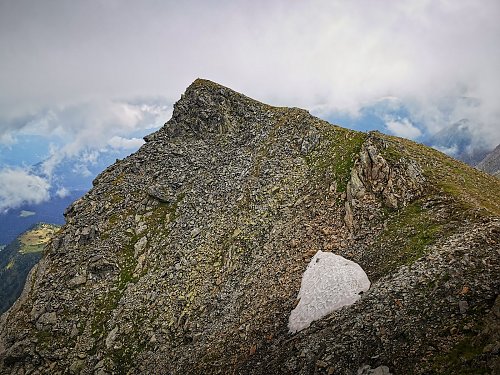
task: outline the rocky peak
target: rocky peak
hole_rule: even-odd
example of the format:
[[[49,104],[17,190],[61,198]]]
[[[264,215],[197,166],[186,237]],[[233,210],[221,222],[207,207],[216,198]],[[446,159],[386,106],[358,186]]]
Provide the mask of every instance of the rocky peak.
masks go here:
[[[428,373],[448,362],[453,370],[453,353],[473,342],[483,354],[467,353],[468,362],[456,364],[457,368],[495,368],[494,335],[476,336],[499,290],[498,235],[500,231],[500,182],[419,144],[378,133],[364,134],[329,124],[300,109],[271,107],[209,81],[196,80],[174,106],[173,116],[162,129],[151,135],[139,151],[109,167],[95,179],[93,189],[67,209],[65,225],[48,246],[40,263],[32,270],[20,299],[0,320],[0,373],[37,373],[110,374],[117,373],[268,374],[397,373]],[[296,305],[303,272],[317,251],[331,252],[362,265],[372,285],[354,305],[340,309],[297,333],[288,333],[288,318]]]
[[[197,79],[188,87],[179,101],[175,103],[172,117],[167,126],[160,130],[159,134],[164,133],[168,136],[173,137],[184,135],[189,135],[203,138],[232,131],[245,130],[240,128],[248,128],[251,124],[273,116],[274,112],[271,107],[247,97],[228,88],[208,80]],[[155,136],[146,136],[145,141],[151,141]]]

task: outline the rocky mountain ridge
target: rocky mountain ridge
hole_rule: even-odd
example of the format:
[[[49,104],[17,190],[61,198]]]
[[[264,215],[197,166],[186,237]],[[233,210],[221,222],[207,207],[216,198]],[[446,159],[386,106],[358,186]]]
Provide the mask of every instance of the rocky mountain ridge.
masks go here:
[[[481,162],[477,164],[476,168],[500,178],[500,144],[495,149],[488,154]]]
[[[334,126],[300,109],[268,106],[212,82],[197,79],[175,105],[172,118],[163,128],[146,138],[146,144],[136,153],[114,164],[95,179],[93,189],[67,209],[65,226],[46,249],[44,257],[30,274],[21,298],[0,320],[0,372],[7,374],[35,373],[114,374],[126,373],[163,374],[370,374],[373,368],[387,368],[394,374],[442,373],[479,368],[492,373],[498,369],[499,280],[500,182],[438,152],[412,142],[376,133],[364,134]],[[373,286],[356,304],[335,312],[296,334],[288,334],[287,319],[295,305],[302,274],[317,250],[333,252],[361,264]],[[465,363],[456,357],[466,349]]]

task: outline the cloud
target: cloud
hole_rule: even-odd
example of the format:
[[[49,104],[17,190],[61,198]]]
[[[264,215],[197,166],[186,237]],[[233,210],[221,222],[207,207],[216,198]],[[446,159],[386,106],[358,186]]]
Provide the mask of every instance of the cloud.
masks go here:
[[[115,149],[125,149],[123,150],[131,149],[135,149],[139,148],[143,143],[144,145],[144,140],[140,138],[133,138],[129,139],[118,136],[114,136],[108,141],[108,145]]]
[[[137,103],[130,103],[130,98],[162,96],[171,104],[196,77],[212,79],[258,99],[277,105],[299,106],[324,113],[339,111],[355,114],[387,97],[391,97],[408,109],[407,119],[431,134],[466,117],[472,122],[474,135],[493,145],[500,142],[498,127],[500,120],[500,76],[497,69],[500,64],[500,2],[492,0],[478,2],[463,0],[414,0],[377,2],[365,0],[345,2],[341,1],[319,0],[311,4],[299,1],[224,1],[216,3],[203,1],[163,2],[153,0],[73,2],[55,0],[48,3],[20,0],[2,3],[0,10],[0,138],[7,141],[15,139],[15,131],[40,129],[66,137],[68,144],[63,153],[70,156],[95,139],[103,148],[113,136],[132,138],[128,132],[144,121],[145,113],[153,113]],[[20,121],[46,109],[46,120],[35,118],[33,122]],[[116,123],[120,124],[118,133],[108,130]]]
[[[13,134],[10,132],[5,132],[0,134],[0,144],[4,145],[10,145],[15,143],[15,139]]]
[[[19,217],[23,218],[32,216],[36,215],[36,212],[24,210],[21,210],[19,214]]]
[[[385,124],[388,130],[393,134],[397,136],[407,138],[412,140],[416,139],[422,135],[422,133],[419,128],[418,128],[411,123],[409,119],[404,118],[402,119],[388,119]]]
[[[68,196],[69,196],[70,192],[67,188],[63,187],[60,187],[56,190],[55,195],[60,198],[64,198]]]
[[[86,166],[95,164],[100,154],[110,148],[132,150],[139,147],[142,143],[141,139],[129,136],[138,133],[146,134],[160,127],[171,114],[172,106],[163,98],[155,97],[134,99],[129,101],[123,100],[96,100],[78,103],[70,106],[57,106],[51,109],[44,109],[30,115],[13,119],[8,127],[10,133],[4,133],[4,137],[14,139],[15,132],[11,130],[18,126],[17,134],[41,136],[54,141],[41,166],[41,172],[51,182],[55,170],[63,161],[73,159],[78,161],[80,171],[85,175],[91,174]]]
[[[7,168],[0,170],[0,212],[5,212],[10,209],[18,207],[24,204],[38,204],[46,201],[50,199],[49,189],[50,185],[47,180],[33,174],[28,170]]]
[[[92,173],[89,168],[85,163],[78,163],[73,166],[72,172],[76,174],[80,175],[83,177],[91,177],[92,175]]]
[[[456,145],[454,145],[450,147],[445,147],[437,145],[435,145],[431,146],[437,150],[449,155],[454,156],[458,153],[458,146]]]

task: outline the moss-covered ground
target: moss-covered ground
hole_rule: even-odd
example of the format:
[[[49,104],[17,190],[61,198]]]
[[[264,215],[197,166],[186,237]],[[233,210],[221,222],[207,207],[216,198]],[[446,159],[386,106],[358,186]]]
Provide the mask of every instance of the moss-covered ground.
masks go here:
[[[391,273],[403,265],[408,265],[425,255],[430,245],[434,244],[437,239],[443,236],[444,228],[444,223],[435,216],[434,211],[423,207],[422,201],[418,200],[398,211],[386,211],[387,221],[386,227],[376,238],[371,250],[375,256],[380,256],[380,262],[374,262],[374,266],[371,270],[372,279],[377,279],[383,276]]]

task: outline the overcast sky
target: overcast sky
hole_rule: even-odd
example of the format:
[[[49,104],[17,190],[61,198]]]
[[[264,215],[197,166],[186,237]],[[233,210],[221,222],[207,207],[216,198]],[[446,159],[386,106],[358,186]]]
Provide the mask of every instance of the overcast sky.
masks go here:
[[[211,79],[267,103],[305,108],[326,119],[339,114],[355,118],[363,108],[376,107],[381,103],[392,111],[378,114],[386,132],[418,140],[424,133],[432,133],[464,118],[469,119],[475,137],[493,147],[500,142],[500,2],[496,0],[300,1],[208,1],[30,0],[0,0],[0,147],[13,147],[26,135],[60,139],[62,145],[49,151],[52,165],[89,147],[128,147],[140,145],[139,132],[147,133],[169,119],[171,106],[196,77]],[[394,109],[403,108],[405,116],[394,116]]]

